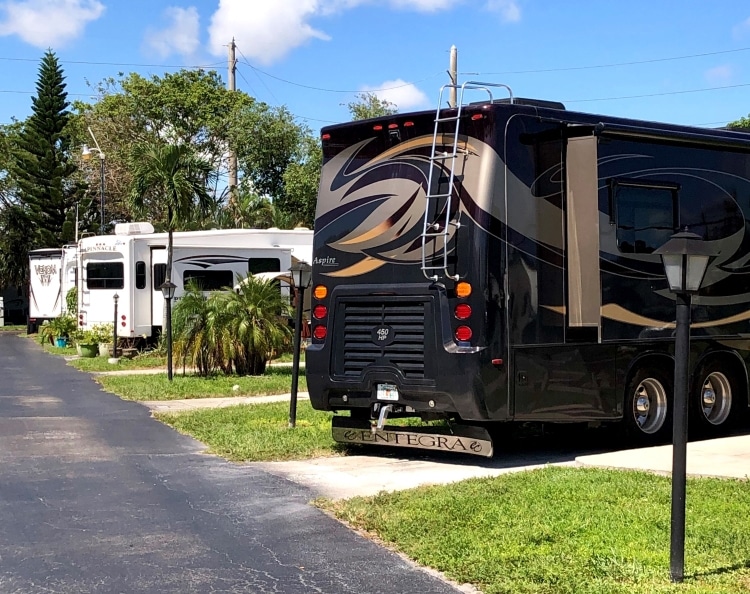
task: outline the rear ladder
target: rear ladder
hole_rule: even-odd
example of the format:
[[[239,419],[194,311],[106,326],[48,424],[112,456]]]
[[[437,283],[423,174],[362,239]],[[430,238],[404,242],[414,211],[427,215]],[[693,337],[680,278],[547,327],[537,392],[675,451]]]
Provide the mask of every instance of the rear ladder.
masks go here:
[[[458,280],[458,274],[452,275],[448,269],[448,247],[452,229],[458,230],[460,226],[460,210],[457,210],[456,219],[452,219],[452,202],[456,165],[458,156],[468,154],[466,150],[459,150],[460,123],[462,112],[464,94],[466,90],[479,90],[488,93],[490,103],[494,100],[490,87],[499,87],[508,90],[510,104],[514,101],[512,90],[507,85],[496,83],[486,83],[469,81],[461,85],[453,84],[444,85],[441,89],[434,124],[434,131],[429,163],[429,171],[421,247],[422,271],[426,278],[434,282],[440,279],[440,271],[449,279]],[[445,89],[459,89],[455,115],[441,117],[441,107]],[[455,128],[449,150],[438,151],[438,146],[445,147],[442,125],[455,121]],[[450,170],[447,179],[447,191],[441,193],[440,188],[445,177],[440,175],[446,167]],[[438,170],[437,184],[432,180],[436,170]],[[432,242],[432,252],[428,256],[428,246]],[[434,211],[434,219],[429,215]],[[442,248],[442,258],[438,255]]]

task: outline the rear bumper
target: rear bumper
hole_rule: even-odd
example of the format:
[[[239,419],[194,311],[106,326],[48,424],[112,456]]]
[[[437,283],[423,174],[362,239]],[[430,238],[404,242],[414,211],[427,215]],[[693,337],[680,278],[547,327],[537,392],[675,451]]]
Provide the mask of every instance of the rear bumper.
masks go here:
[[[312,407],[321,410],[370,409],[374,403],[383,402],[394,404],[402,415],[434,414],[476,421],[489,420],[485,400],[484,370],[491,366],[486,349],[476,346],[460,346],[453,340],[445,293],[440,289],[414,285],[399,288],[399,295],[363,294],[361,286],[358,293],[339,288],[332,298],[332,311],[328,320],[328,337],[325,342],[314,341],[306,350],[306,374]],[[398,393],[398,400],[378,399],[378,386],[383,384],[396,386]],[[395,338],[386,344],[378,344],[377,329],[386,327]]]

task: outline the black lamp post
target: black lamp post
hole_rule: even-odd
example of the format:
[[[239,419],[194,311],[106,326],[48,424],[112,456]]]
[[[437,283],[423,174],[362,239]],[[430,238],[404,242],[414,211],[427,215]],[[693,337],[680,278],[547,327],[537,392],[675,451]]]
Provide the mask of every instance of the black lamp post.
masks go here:
[[[118,339],[117,335],[118,323],[118,306],[119,296],[116,292],[113,297],[114,307],[114,315],[113,338],[113,358],[116,359],[117,357],[117,345]]]
[[[304,293],[306,289],[310,284],[312,270],[310,265],[302,261],[298,261],[289,269],[292,274],[294,285],[298,292],[297,296],[296,313],[296,320],[294,332],[293,357],[293,370],[290,403],[289,427],[293,429],[296,425],[296,414],[298,385],[301,344],[301,338],[302,316],[304,304]]]
[[[171,302],[174,296],[176,285],[169,280],[167,280],[159,287],[162,293],[166,303],[166,325],[167,347],[167,364],[168,380],[172,381],[173,377],[172,354],[172,327]]]
[[[672,236],[670,240],[654,252],[661,256],[670,290],[676,295],[676,320],[673,410],[673,444],[670,553],[670,577],[673,582],[682,582],[684,577],[685,512],[686,486],[686,450],[688,426],[687,406],[688,398],[688,372],[691,314],[691,295],[699,290],[711,255],[716,255],[703,241],[701,237],[686,230]]]
[[[95,148],[90,148],[88,145],[84,144],[82,148],[82,156],[84,160],[89,160],[91,157],[92,151],[96,151],[98,153],[100,161],[100,235],[104,235],[105,207],[105,154],[100,148],[96,139],[90,127],[89,126],[88,131],[95,144]]]

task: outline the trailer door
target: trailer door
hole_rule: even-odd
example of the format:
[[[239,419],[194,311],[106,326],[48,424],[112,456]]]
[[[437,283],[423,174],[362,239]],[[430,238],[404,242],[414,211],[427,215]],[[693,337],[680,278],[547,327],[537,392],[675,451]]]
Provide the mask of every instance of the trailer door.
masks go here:
[[[161,284],[165,281],[166,277],[167,249],[163,247],[151,249],[151,278],[152,282],[151,291],[151,325],[154,326],[162,327],[164,315],[164,299],[160,288]]]

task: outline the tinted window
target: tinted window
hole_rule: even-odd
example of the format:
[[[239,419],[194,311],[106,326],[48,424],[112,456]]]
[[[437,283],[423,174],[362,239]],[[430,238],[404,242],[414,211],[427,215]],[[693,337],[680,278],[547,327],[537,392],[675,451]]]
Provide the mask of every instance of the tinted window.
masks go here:
[[[124,266],[122,262],[95,263],[91,262],[87,264],[87,289],[122,289],[124,286]]]
[[[248,272],[251,274],[256,274],[266,272],[280,272],[280,260],[277,258],[252,258],[248,260]]]
[[[143,261],[137,261],[135,267],[135,281],[137,289],[144,289],[146,286],[146,263]]]
[[[232,287],[234,278],[234,273],[230,270],[190,270],[183,273],[183,287],[191,280],[195,281],[203,291],[216,291]]]
[[[624,253],[651,253],[665,243],[675,232],[677,225],[677,187],[639,185],[628,183],[615,183],[613,187],[616,222],[616,236],[619,250]]]
[[[165,282],[166,278],[166,264],[154,264],[153,269],[153,287],[152,287],[154,291],[159,291],[161,285]]]

